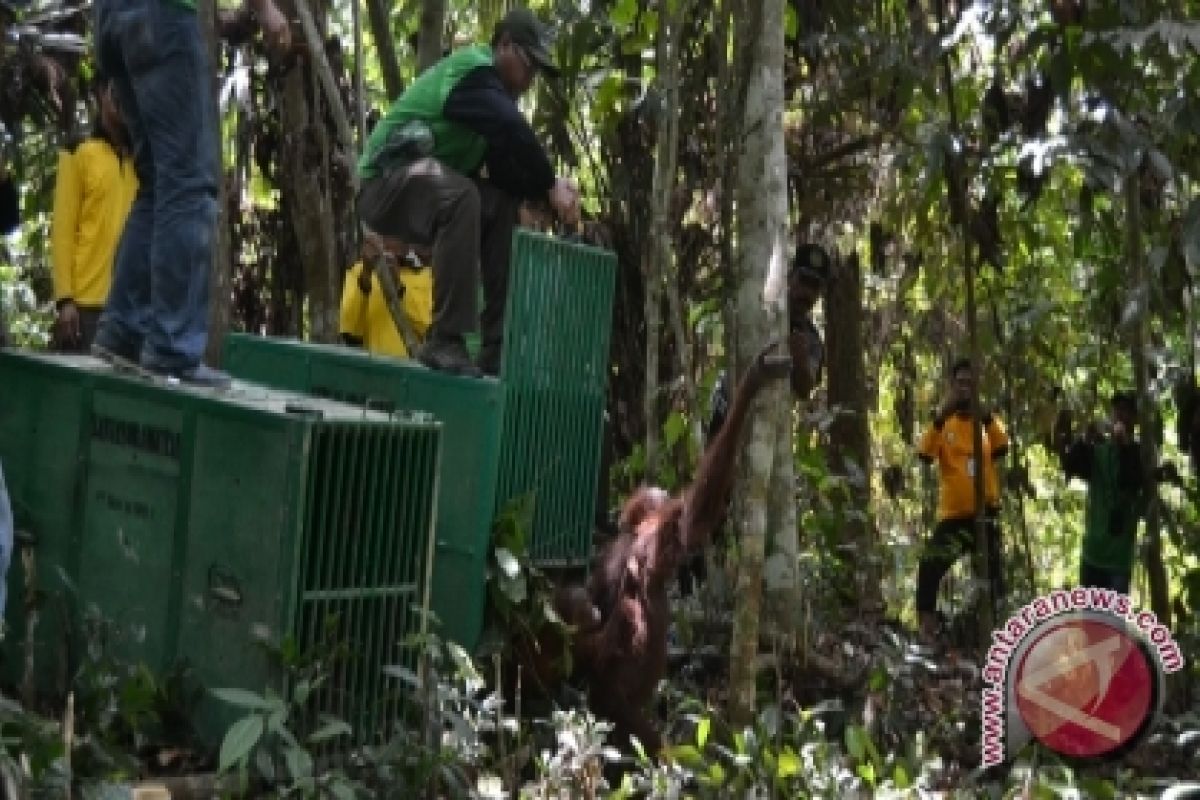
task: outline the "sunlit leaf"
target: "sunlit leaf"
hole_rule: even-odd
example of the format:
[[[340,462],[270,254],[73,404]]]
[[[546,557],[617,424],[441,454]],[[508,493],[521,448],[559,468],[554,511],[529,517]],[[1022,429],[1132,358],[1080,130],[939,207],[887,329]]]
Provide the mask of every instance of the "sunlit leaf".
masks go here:
[[[510,579],[516,578],[520,573],[521,570],[519,561],[513,554],[503,547],[497,547],[494,551],[497,564],[504,576]]]
[[[801,758],[789,747],[785,747],[779,754],[776,770],[776,777],[781,780],[789,778],[800,773],[802,766]]]
[[[214,689],[210,690],[215,697],[227,703],[236,707],[255,710],[266,710],[275,706],[262,696],[248,690],[233,688],[226,689]]]
[[[261,715],[255,714],[237,720],[227,732],[222,742],[218,762],[218,770],[223,773],[228,771],[234,766],[244,762],[251,751],[259,741],[264,733],[265,721]]]

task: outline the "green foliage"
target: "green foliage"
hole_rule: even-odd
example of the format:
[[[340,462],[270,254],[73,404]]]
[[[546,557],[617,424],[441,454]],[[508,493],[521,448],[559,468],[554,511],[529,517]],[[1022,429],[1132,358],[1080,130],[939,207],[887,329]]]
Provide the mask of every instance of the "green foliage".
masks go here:
[[[353,730],[347,722],[329,714],[315,711],[313,703],[319,690],[350,655],[346,646],[337,641],[338,619],[326,619],[323,640],[309,652],[300,652],[294,641],[286,640],[271,651],[286,676],[287,692],[282,696],[269,687],[262,693],[236,688],[215,688],[210,691],[215,698],[246,714],[233,723],[223,738],[218,757],[218,772],[236,774],[244,791],[253,784],[278,787],[283,794],[353,798],[360,787],[343,769],[325,764],[318,770],[318,759],[338,749],[347,750]]]
[[[143,664],[130,664],[118,655],[124,642],[144,635],[139,629],[119,625],[92,608],[85,612],[82,622],[85,656],[72,682],[77,734],[72,766],[74,776],[120,778],[139,775],[142,767],[136,754],[172,748],[196,750],[196,735],[191,721],[203,690],[187,665],[179,665],[159,676]]]
[[[512,734],[515,742],[520,742],[518,721],[502,714],[502,698],[493,690],[489,690],[475,661],[459,646],[428,634],[410,637],[408,645],[418,650],[419,673],[399,664],[385,668],[385,672],[402,682],[411,701],[410,714],[386,744],[363,749],[363,778],[366,785],[384,797],[407,798],[436,787],[454,797],[471,797],[475,775],[508,771],[508,766],[500,761],[496,748],[497,740]]]
[[[553,607],[554,583],[529,560],[528,537],[532,528],[535,494],[527,493],[511,500],[498,513],[493,525],[492,547],[487,572],[490,626],[479,649],[481,656],[486,657],[504,650],[512,644],[514,637],[530,646],[553,639],[545,635],[548,630],[558,631],[562,648],[560,660],[566,670],[570,670],[570,654],[565,626]]]

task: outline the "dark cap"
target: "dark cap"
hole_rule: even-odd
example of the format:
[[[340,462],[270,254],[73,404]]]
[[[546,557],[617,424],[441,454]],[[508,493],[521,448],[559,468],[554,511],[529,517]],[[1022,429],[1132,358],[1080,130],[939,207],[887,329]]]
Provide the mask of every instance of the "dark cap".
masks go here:
[[[825,283],[829,278],[830,258],[827,252],[819,245],[811,244],[801,244],[796,250],[789,273],[789,280],[801,279],[813,283]]]
[[[540,70],[555,78],[559,73],[559,69],[554,64],[550,54],[550,49],[552,37],[549,28],[541,23],[530,9],[517,7],[510,10],[497,25],[495,31],[496,38],[506,33],[512,41],[523,49]]]

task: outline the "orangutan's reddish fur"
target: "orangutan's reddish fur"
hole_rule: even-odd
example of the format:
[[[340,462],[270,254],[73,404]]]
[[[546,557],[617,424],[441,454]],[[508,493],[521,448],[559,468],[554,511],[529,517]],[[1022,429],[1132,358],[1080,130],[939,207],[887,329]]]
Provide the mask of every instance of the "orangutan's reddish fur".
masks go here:
[[[647,709],[667,665],[667,635],[671,617],[666,587],[686,557],[707,545],[725,510],[734,479],[739,440],[752,400],[769,381],[788,375],[788,358],[770,357],[770,347],[758,356],[738,387],[725,424],[703,453],[694,482],[675,498],[658,488],[642,487],[626,502],[619,520],[617,537],[601,554],[586,587],[593,609],[582,609],[577,589],[561,591],[559,614],[566,619],[587,621],[576,629],[571,641],[575,671],[587,682],[590,708],[596,715],[615,723],[618,741],[624,743],[630,735],[636,736],[649,753],[657,753],[662,741]]]

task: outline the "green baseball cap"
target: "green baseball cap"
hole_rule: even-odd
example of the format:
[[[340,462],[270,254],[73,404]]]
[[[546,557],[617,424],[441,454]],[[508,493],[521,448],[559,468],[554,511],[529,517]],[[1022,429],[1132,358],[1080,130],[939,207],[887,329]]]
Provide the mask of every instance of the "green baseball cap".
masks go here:
[[[529,8],[517,7],[510,10],[498,24],[495,32],[497,36],[507,33],[511,40],[525,51],[540,70],[553,77],[559,76],[559,69],[553,62],[550,52],[552,37],[549,27],[541,23]]]

